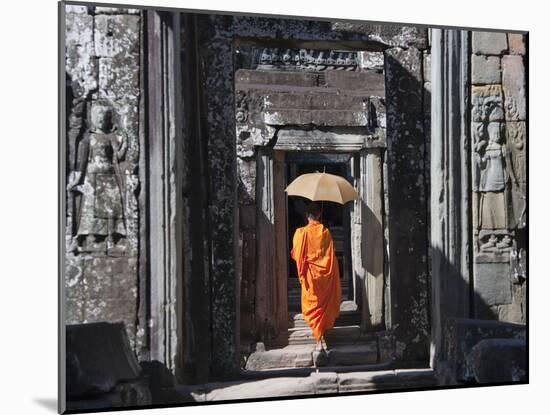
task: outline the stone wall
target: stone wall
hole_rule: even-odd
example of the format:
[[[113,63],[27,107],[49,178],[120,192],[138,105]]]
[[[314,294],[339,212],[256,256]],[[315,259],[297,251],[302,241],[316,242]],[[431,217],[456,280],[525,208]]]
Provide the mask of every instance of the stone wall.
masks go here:
[[[527,143],[526,82],[526,37],[522,34],[487,32],[473,32],[471,38],[471,122],[473,238],[474,244],[474,314],[476,318],[496,319],[509,322],[526,323],[526,273],[525,268],[526,246],[526,147]]]
[[[144,324],[138,317],[138,267],[140,243],[139,163],[140,141],[140,86],[141,14],[139,10],[102,7],[65,6],[66,41],[65,45],[66,97],[66,143],[67,202],[65,231],[66,245],[66,320],[67,324],[107,321],[124,321],[132,348],[138,350],[143,346]],[[108,122],[109,112],[113,122]]]

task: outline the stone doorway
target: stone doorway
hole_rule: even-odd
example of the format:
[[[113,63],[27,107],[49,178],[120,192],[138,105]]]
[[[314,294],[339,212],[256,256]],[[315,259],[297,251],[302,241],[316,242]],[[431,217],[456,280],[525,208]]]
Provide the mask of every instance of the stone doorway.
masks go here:
[[[329,229],[333,238],[337,258],[339,263],[342,292],[342,311],[357,310],[359,301],[351,267],[350,222],[350,206],[327,202],[322,202],[322,215],[321,220]],[[350,155],[332,153],[308,153],[288,152],[285,157],[286,165],[286,183],[288,184],[301,174],[316,172],[325,172],[345,177],[351,181]],[[288,230],[287,237],[289,252],[292,247],[292,240],[294,233],[297,228],[305,225],[305,208],[310,201],[304,198],[296,197],[287,197],[287,226]],[[300,313],[300,285],[298,280],[295,262],[289,256],[288,269],[288,305],[289,319],[293,319],[295,315]]]
[[[246,68],[235,72],[237,155],[237,173],[239,180],[239,222],[242,251],[240,315],[241,329],[241,349],[245,355],[253,351],[256,344],[288,357],[287,348],[291,347],[290,357],[304,352],[304,362],[291,364],[312,365],[310,347],[316,342],[301,315],[300,288],[294,264],[289,255],[293,235],[296,228],[304,225],[302,200],[287,197],[283,190],[297,175],[318,170],[345,176],[358,190],[362,199],[342,205],[328,203],[324,205],[324,220],[332,232],[341,269],[343,296],[340,316],[333,331],[325,336],[328,342],[337,349],[330,360],[332,364],[364,364],[379,363],[382,359],[379,350],[391,350],[391,334],[385,331],[385,295],[383,217],[384,213],[383,160],[385,149],[385,126],[384,77],[379,53],[360,55],[377,67],[360,70],[357,52],[338,52],[342,66],[333,68],[307,63],[313,56],[334,56],[333,51],[300,51],[294,55],[296,62],[306,61],[301,67],[280,65],[275,51],[257,50],[240,50],[238,59]],[[249,369],[266,366],[261,353],[259,365],[250,360]],[[282,364],[277,354],[274,368]],[[288,51],[282,56],[287,58],[294,53]]]

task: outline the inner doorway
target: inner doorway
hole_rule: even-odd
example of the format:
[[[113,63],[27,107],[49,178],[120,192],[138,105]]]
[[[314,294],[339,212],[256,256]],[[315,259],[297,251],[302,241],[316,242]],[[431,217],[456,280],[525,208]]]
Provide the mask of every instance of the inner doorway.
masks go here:
[[[322,212],[321,221],[330,231],[333,239],[340,272],[342,292],[342,298],[341,311],[357,311],[356,294],[354,290],[353,274],[351,264],[350,227],[350,206],[331,202],[322,202]],[[287,152],[285,157],[286,171],[286,186],[297,177],[303,174],[317,172],[325,172],[345,177],[351,181],[350,154],[299,152]],[[287,200],[287,230],[288,252],[292,249],[293,236],[297,228],[304,226],[307,222],[305,215],[305,209],[310,200],[301,197],[289,196]],[[301,313],[301,290],[295,261],[289,256],[287,281],[288,293],[288,313],[291,320]]]

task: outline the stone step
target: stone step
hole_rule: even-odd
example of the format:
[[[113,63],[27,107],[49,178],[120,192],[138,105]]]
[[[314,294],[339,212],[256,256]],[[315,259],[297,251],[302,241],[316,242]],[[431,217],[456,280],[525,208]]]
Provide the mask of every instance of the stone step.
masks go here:
[[[314,345],[290,345],[279,349],[274,349],[266,351],[258,351],[254,352],[248,357],[246,365],[246,370],[262,370],[288,368],[302,368],[314,366],[315,352],[316,354]],[[350,345],[339,345],[327,348],[324,365],[332,366],[369,365],[378,363],[378,351],[376,339],[367,342]]]
[[[434,372],[431,368],[418,367],[413,369],[371,368],[361,368],[359,372],[355,366],[351,371],[345,367],[328,367],[317,369],[292,369],[280,370],[276,369],[259,371],[242,371],[243,378],[235,381],[213,383],[198,385],[180,385],[172,389],[174,393],[178,393],[180,397],[179,402],[186,402],[193,401],[197,402],[224,401],[238,399],[256,399],[289,396],[319,395],[328,393],[332,394],[384,390],[400,390],[404,389],[439,385]]]
[[[351,313],[347,314],[341,314],[337,319],[334,325],[338,327],[353,326],[359,326],[361,319],[359,313]],[[289,322],[289,329],[298,328],[308,328],[308,325],[303,318],[295,318]]]
[[[377,337],[368,333],[363,333],[358,325],[353,325],[351,326],[336,326],[325,333],[324,338],[328,346],[339,344],[353,344],[362,341],[367,341]],[[288,344],[291,345],[315,344],[316,340],[313,335],[309,327],[298,327],[289,329]]]

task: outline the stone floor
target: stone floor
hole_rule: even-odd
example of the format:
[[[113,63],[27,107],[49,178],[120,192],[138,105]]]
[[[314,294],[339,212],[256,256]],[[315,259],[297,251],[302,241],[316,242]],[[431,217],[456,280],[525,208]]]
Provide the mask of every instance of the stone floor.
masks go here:
[[[369,371],[358,371],[341,373],[337,371],[315,371],[305,376],[285,376],[254,380],[248,380],[214,383],[192,386],[181,386],[175,389],[181,397],[187,401],[204,402],[211,401],[276,397],[313,395],[371,391],[388,389],[397,390],[403,390],[410,388],[437,386],[437,381],[432,370],[428,368],[408,369]]]

